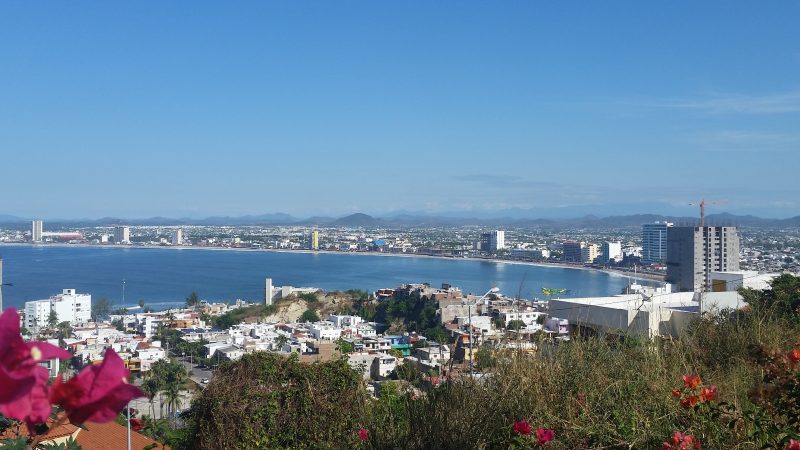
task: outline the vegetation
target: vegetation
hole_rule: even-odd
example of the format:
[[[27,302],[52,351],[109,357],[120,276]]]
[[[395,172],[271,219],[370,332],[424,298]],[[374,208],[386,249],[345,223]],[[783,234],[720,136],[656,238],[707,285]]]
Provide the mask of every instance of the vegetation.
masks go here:
[[[194,426],[196,430],[194,448],[215,449],[248,449],[265,448],[320,449],[355,448],[359,441],[355,431],[361,426],[365,416],[366,399],[360,376],[342,360],[307,365],[299,363],[296,357],[288,357],[267,353],[246,354],[238,363],[222,365],[217,375],[193,406]]]
[[[540,338],[538,355],[480,347],[476,354],[476,363],[487,375],[475,381],[465,377],[417,395],[400,386],[411,384],[421,387],[426,376],[410,365],[398,367],[394,375],[399,381],[382,384],[378,400],[364,398],[360,376],[340,360],[322,364],[306,365],[271,354],[249,354],[239,362],[223,365],[219,375],[196,402],[184,435],[199,448],[352,448],[358,446],[377,449],[505,449],[519,444],[534,429],[552,440],[546,447],[556,449],[589,448],[679,448],[668,443],[700,441],[705,448],[753,449],[787,447],[791,439],[800,440],[800,323],[797,319],[798,278],[788,276],[777,279],[772,292],[743,292],[753,306],[751,311],[728,311],[696,320],[682,338],[653,340],[602,336],[579,338],[556,345]]]
[[[277,306],[273,305],[262,305],[264,304],[238,308],[229,311],[222,315],[215,317],[213,321],[214,326],[221,329],[228,329],[237,324],[241,323],[247,318],[261,318],[277,313]]]
[[[93,302],[92,301],[91,313],[92,319],[96,321],[99,317],[101,319],[107,317],[111,313],[112,309],[111,302],[105,297]]]
[[[303,312],[299,319],[299,322],[315,322],[320,321],[320,318],[317,312],[313,309],[310,308]]]
[[[188,307],[192,307],[196,306],[200,304],[200,300],[199,295],[195,292],[191,292],[186,298],[185,300]]]

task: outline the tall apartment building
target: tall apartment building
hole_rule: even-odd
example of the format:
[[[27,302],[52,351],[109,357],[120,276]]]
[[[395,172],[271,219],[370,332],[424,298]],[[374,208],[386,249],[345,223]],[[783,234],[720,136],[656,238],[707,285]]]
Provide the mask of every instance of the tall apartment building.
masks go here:
[[[33,220],[31,223],[31,242],[42,242],[43,232],[43,224],[42,220]]]
[[[667,258],[667,230],[674,225],[669,222],[656,222],[642,225],[642,255],[641,259],[643,263],[652,264],[662,264],[666,262]]]
[[[572,240],[562,242],[562,260],[566,262],[582,262],[582,249],[586,243]]]
[[[173,231],[172,240],[172,245],[182,245],[183,243],[183,233],[181,228],[178,228]]]
[[[618,261],[622,260],[623,256],[621,242],[617,241],[617,242],[604,241],[601,246],[601,251],[602,259],[604,263],[608,263],[612,261]]]
[[[130,244],[130,228],[127,226],[116,226],[114,233],[114,242],[117,244]]]
[[[57,317],[57,324],[66,321],[72,325],[83,324],[91,320],[91,295],[87,294],[80,294],[76,293],[75,289],[64,289],[61,294],[56,295],[48,299],[31,301],[25,302],[25,326],[30,330],[37,330],[47,326],[51,311],[55,312]]]
[[[495,252],[505,248],[504,231],[500,230],[493,230],[493,231],[481,234],[480,248],[482,251]]]
[[[739,255],[740,243],[736,227],[714,226],[710,227],[680,226],[668,228],[667,237],[667,274],[666,281],[673,284],[679,291],[707,291],[711,290],[710,281],[710,272],[726,272],[739,270]]]
[[[318,250],[319,248],[319,231],[315,230],[311,232],[310,236],[309,249],[312,250]]]
[[[587,244],[581,246],[581,261],[585,263],[593,263],[600,255],[600,246],[596,244]]]

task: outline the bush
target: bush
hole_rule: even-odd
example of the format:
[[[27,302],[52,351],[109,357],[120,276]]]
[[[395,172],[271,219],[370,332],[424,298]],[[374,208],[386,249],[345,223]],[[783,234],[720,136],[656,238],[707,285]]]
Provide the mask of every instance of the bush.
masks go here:
[[[192,414],[195,419],[197,448],[212,449],[245,449],[268,448],[319,449],[352,448],[359,442],[356,432],[362,423],[366,400],[360,376],[342,359],[323,363],[305,364],[298,362],[297,358],[259,352],[246,355],[237,362],[221,366],[217,375],[194,404]]]

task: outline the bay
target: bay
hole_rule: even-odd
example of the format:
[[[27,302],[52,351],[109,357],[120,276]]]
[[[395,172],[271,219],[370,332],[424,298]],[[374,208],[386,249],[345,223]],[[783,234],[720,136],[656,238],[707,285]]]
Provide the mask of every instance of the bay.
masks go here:
[[[630,281],[627,277],[592,270],[477,260],[336,253],[278,252],[264,251],[125,247],[24,245],[0,245],[0,254],[4,262],[4,282],[14,284],[3,288],[4,306],[24,307],[24,301],[48,298],[68,287],[92,295],[93,299],[108,298],[117,306],[123,306],[123,279],[126,305],[134,305],[141,299],[156,309],[163,309],[183,303],[189,292],[196,291],[205,301],[241,300],[262,301],[265,278],[271,277],[275,286],[287,285],[335,290],[359,289],[372,291],[405,283],[427,282],[436,287],[448,282],[465,292],[481,295],[495,285],[506,295],[531,299],[541,297],[541,287],[565,288],[570,290],[564,297],[605,296],[619,293]]]

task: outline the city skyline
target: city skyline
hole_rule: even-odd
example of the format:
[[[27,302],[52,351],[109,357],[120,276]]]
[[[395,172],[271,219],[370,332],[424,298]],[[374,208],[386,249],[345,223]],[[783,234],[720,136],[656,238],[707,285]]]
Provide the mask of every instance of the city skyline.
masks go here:
[[[0,5],[0,47],[7,70],[0,71],[0,145],[4,150],[0,188],[6,193],[0,214],[50,218],[246,215],[281,211],[300,217],[361,212],[378,215],[399,211],[493,215],[510,210],[564,210],[567,216],[648,213],[695,215],[687,203],[704,199],[726,201],[717,211],[785,219],[800,213],[792,158],[800,147],[796,125],[800,111],[800,43],[793,18],[800,12],[798,3],[678,3],[655,6],[635,3],[575,5],[508,4],[504,8],[473,2],[389,5],[365,3],[267,5],[249,2],[236,9],[198,1],[194,3],[77,6],[10,4]]]

